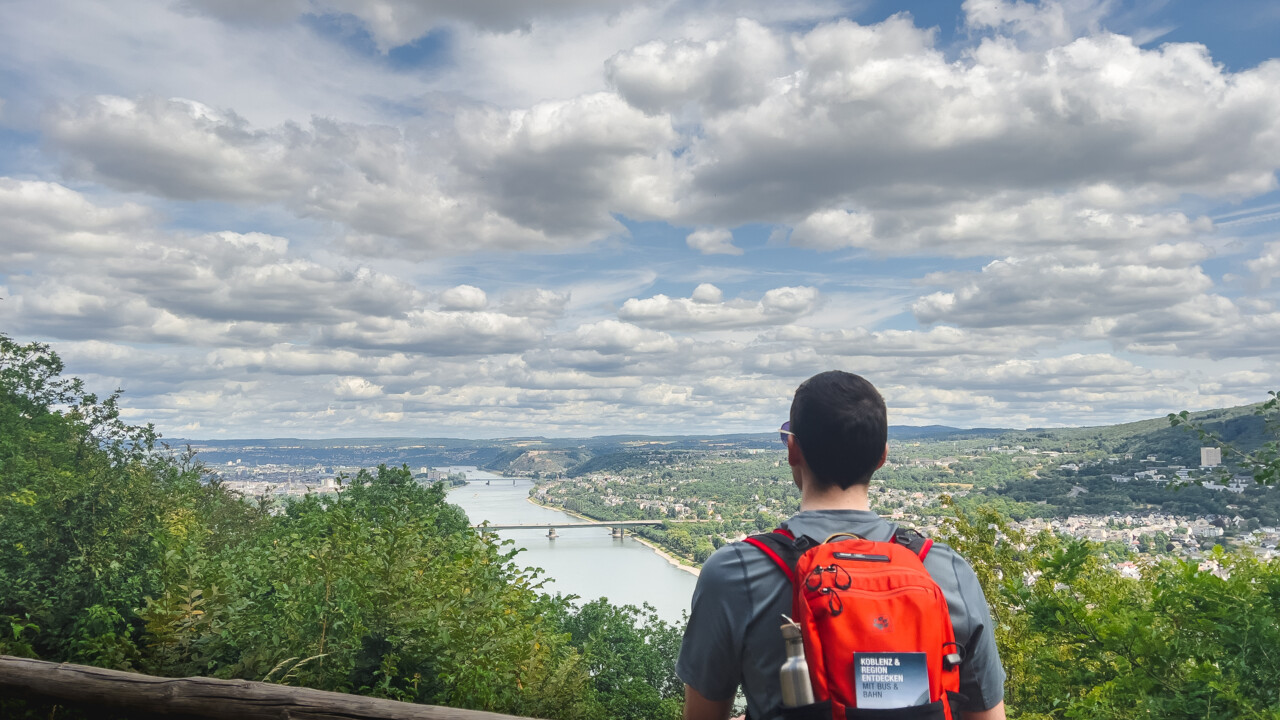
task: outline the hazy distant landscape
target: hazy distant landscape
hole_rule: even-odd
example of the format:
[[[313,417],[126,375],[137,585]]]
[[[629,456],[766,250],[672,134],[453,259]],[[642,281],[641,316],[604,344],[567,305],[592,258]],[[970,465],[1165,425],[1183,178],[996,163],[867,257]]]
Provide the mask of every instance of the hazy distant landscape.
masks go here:
[[[217,465],[239,459],[245,462],[293,464],[317,463],[358,466],[368,462],[449,465],[470,464],[498,471],[509,471],[519,462],[544,453],[566,469],[600,455],[649,450],[710,451],[781,450],[776,430],[756,434],[651,436],[647,435],[612,435],[581,438],[516,437],[481,440],[400,437],[330,438],[209,439],[165,438],[174,448],[191,446],[207,464]],[[889,425],[890,443],[925,442],[936,443],[965,441],[970,444],[986,441],[1011,443],[1035,441],[1048,449],[1068,448],[1074,439],[1079,450],[1085,449],[1133,452],[1146,449],[1186,452],[1197,448],[1195,436],[1171,427],[1165,418],[1157,418],[1125,424],[1093,427],[1041,429],[959,428],[940,425],[920,426]],[[1229,439],[1242,438],[1251,449],[1264,440],[1262,420],[1251,415],[1254,405],[1199,412],[1194,416],[1219,424]]]
[[[1280,531],[1280,490],[1258,486],[1230,454],[1202,467],[1201,438],[1163,417],[1121,425],[1027,430],[890,426],[890,458],[873,483],[873,509],[931,534],[951,512],[943,501],[965,508],[996,506],[1026,531],[1050,530],[1111,545],[1118,565],[1144,555],[1175,554],[1196,559],[1214,545],[1250,547],[1264,557],[1273,557]],[[440,481],[448,474],[438,468],[468,466],[536,481],[531,493],[538,502],[601,520],[681,520],[680,527],[638,528],[634,531],[695,566],[720,545],[777,525],[797,510],[799,501],[775,433],[750,435],[560,438],[507,438],[488,440],[381,438],[309,440],[267,440],[171,441],[176,446],[189,446],[227,486],[254,495],[296,496],[317,490],[336,491],[360,471],[383,464],[408,467],[423,483]],[[1254,414],[1257,405],[1196,413],[1192,418],[1245,453],[1254,451],[1269,439],[1263,418]]]

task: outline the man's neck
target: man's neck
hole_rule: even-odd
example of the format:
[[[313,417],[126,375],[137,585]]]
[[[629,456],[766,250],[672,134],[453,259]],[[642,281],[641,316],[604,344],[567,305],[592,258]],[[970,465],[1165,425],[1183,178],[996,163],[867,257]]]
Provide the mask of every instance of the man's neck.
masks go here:
[[[869,497],[869,484],[857,484],[843,490],[837,487],[819,488],[807,482],[802,487],[801,510],[870,510]]]

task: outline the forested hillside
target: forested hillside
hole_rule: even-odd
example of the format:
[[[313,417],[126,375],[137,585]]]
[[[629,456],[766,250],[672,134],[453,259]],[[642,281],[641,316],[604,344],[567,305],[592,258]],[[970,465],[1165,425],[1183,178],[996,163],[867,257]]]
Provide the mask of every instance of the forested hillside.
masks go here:
[[[42,344],[18,345],[0,334],[0,628],[0,653],[173,676],[200,675],[261,680],[544,718],[669,718],[678,716],[681,692],[669,661],[680,633],[649,614],[596,602],[577,611],[563,599],[542,594],[537,574],[516,568],[510,551],[470,529],[464,513],[445,502],[442,488],[420,486],[407,470],[386,467],[351,478],[342,494],[306,497],[277,513],[203,481],[200,463],[163,452],[152,429],[122,423],[114,396],[99,399],[62,374],[61,361]],[[0,714],[49,718],[50,710],[1,699]]]
[[[1096,452],[1100,454],[1131,453],[1154,454],[1169,458],[1179,458],[1190,463],[1198,462],[1202,440],[1195,434],[1171,425],[1168,418],[1154,418],[1135,422],[1105,426],[1074,428],[1032,429],[1004,433],[998,439],[1004,443],[1025,443],[1048,449],[1070,451],[1079,453]],[[1260,404],[1202,411],[1187,415],[1218,437],[1240,450],[1250,451],[1257,449],[1270,439],[1264,419],[1255,413]]]

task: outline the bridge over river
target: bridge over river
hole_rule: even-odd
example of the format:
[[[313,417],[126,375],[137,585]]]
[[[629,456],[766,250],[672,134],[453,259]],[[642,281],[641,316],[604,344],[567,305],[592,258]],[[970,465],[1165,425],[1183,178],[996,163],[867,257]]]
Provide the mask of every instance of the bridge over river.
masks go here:
[[[626,527],[647,526],[660,526],[666,523],[692,522],[685,520],[621,520],[619,521],[588,521],[545,523],[495,524],[486,524],[474,525],[474,529],[490,530],[547,529],[549,538],[557,537],[556,529],[596,527],[609,527],[613,537],[623,537]]]

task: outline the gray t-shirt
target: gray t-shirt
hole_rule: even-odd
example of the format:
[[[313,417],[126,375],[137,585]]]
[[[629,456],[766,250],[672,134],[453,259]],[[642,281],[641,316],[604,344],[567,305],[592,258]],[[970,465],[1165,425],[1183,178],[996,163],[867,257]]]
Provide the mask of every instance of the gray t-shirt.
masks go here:
[[[739,685],[743,686],[749,717],[763,720],[772,716],[781,705],[778,671],[786,655],[780,630],[781,614],[791,612],[791,585],[776,564],[757,548],[739,541],[719,548],[704,564],[694,593],[691,612],[676,669],[681,680],[710,700],[719,701],[733,698]],[[967,697],[963,710],[978,711],[989,709],[1002,701],[1005,675],[995,642],[994,625],[982,590],[969,564],[947,546],[936,542],[923,563],[946,597],[957,641],[967,653],[961,668],[961,693]],[[784,525],[798,537],[804,535],[820,540],[840,532],[851,532],[875,541],[891,540],[895,527],[871,511],[854,510],[801,511]]]

